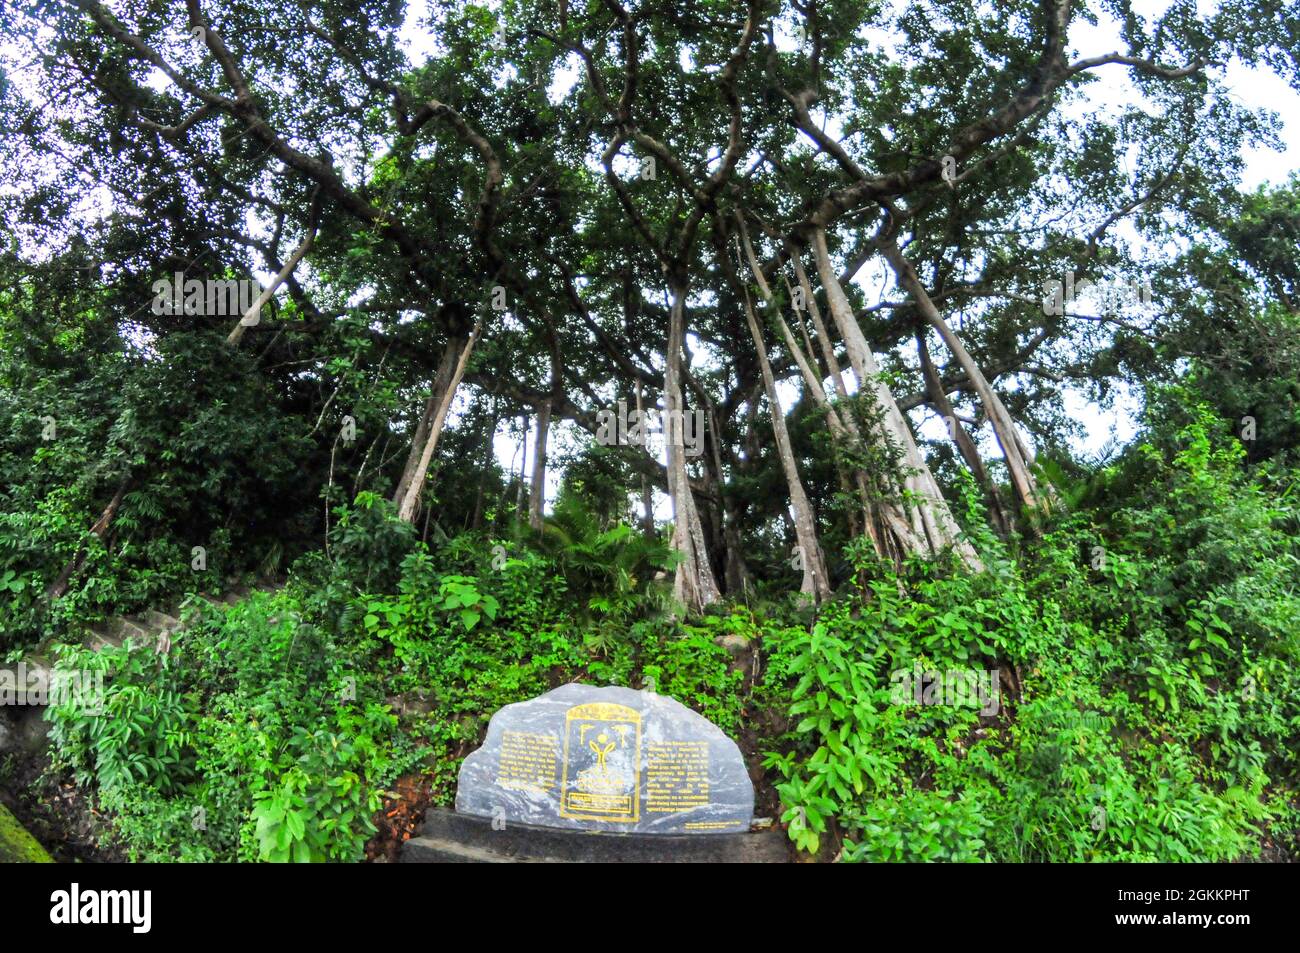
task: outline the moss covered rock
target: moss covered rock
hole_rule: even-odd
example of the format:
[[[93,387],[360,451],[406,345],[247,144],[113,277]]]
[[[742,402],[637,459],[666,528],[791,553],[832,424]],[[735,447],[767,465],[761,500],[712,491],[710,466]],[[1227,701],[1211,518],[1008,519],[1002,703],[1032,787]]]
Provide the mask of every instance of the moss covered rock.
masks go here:
[[[52,859],[46,851],[18,821],[4,805],[0,803],[0,863],[24,862],[45,863],[53,863]]]

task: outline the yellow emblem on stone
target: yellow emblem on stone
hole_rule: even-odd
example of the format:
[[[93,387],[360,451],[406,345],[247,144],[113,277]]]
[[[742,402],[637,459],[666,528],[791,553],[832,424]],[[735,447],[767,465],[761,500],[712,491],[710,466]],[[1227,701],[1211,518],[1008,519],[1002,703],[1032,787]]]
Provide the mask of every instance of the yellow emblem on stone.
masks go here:
[[[611,703],[588,703],[572,707],[566,712],[560,815],[565,818],[626,823],[635,823],[639,818],[639,793],[641,746],[641,715],[636,709]]]

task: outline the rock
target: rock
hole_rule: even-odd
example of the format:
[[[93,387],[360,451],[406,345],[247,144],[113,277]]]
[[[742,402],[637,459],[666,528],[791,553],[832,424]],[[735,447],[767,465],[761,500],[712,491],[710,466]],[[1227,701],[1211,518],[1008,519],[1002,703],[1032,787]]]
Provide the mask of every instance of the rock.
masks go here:
[[[17,733],[17,745],[23,751],[29,754],[36,755],[44,753],[49,743],[50,724],[44,718],[44,707],[29,706],[23,713],[18,724]]]
[[[668,696],[624,688],[568,684],[529,701],[506,706],[491,717],[484,746],[466,757],[459,774],[456,811],[491,819],[497,824],[521,823],[555,828],[645,834],[723,834],[749,831],[755,794],[739,747],[708,720]]]
[[[754,658],[754,644],[747,638],[737,634],[731,633],[715,636],[714,643],[725,649],[730,655],[732,660],[729,666],[731,671],[749,672],[753,664]]]
[[[84,639],[82,643],[83,648],[92,652],[97,653],[106,648],[115,648],[121,645],[109,637],[91,630]]]
[[[173,632],[181,627],[181,620],[173,615],[148,608],[140,615],[146,625],[155,632]]]
[[[743,636],[733,633],[716,636],[714,642],[725,649],[734,656],[746,655],[750,650],[750,640]]]
[[[428,697],[416,692],[408,692],[398,695],[388,696],[385,700],[389,708],[400,717],[415,715],[427,715],[433,712],[437,706],[437,698]]]
[[[91,628],[82,644],[84,648],[97,653],[106,648],[118,648],[129,638],[135,646],[147,645],[151,636],[139,625],[123,617],[118,616],[110,618]]]
[[[758,647],[754,641],[734,633],[714,637],[714,645],[721,645],[732,658],[731,662],[728,667],[730,671],[743,673],[747,677],[758,676],[754,664]]]
[[[50,662],[42,656],[30,655],[17,662],[0,665],[0,705],[9,706],[33,704],[45,704],[49,693],[51,668]]]
[[[48,853],[17,820],[4,804],[0,803],[0,863],[54,863]]]

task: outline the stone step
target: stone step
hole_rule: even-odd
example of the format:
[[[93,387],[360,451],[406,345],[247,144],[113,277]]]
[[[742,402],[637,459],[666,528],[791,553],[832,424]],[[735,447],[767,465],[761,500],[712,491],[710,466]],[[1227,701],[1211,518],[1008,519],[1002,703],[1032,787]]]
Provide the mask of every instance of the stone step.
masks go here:
[[[0,694],[7,696],[11,687],[16,692],[24,696],[29,692],[38,692],[44,695],[48,693],[53,660],[37,653],[11,663],[0,663],[0,690]],[[17,700],[6,697],[0,697],[0,703],[7,705],[15,704]]]
[[[230,593],[226,592],[219,594],[208,592],[197,592],[193,598],[193,602],[202,602],[215,607],[222,607],[233,604],[238,599],[232,599]],[[170,614],[179,615],[179,609]]]
[[[250,594],[254,590],[243,584],[228,584],[226,588],[218,595],[203,593],[199,596],[214,606],[233,606],[247,599]],[[277,587],[272,587],[268,589],[259,586],[256,591],[274,591]]]
[[[407,863],[539,863],[554,862],[543,858],[521,857],[510,858],[491,850],[464,845],[441,838],[430,838],[418,837],[407,841],[403,846],[400,862]]]
[[[145,628],[123,617],[114,617],[90,628],[86,638],[82,642],[83,647],[94,652],[98,652],[107,647],[120,647],[129,637],[135,645],[141,645],[147,642],[149,635]]]
[[[151,630],[158,632],[165,631],[174,632],[181,627],[180,619],[172,615],[152,609],[147,609],[139,616]]]
[[[123,640],[119,637],[105,635],[91,630],[81,644],[84,649],[97,653],[104,649],[109,647],[116,648],[121,646]]]
[[[153,630],[152,626],[148,625],[142,618],[135,616],[130,619],[134,629],[122,637],[124,641],[129,638],[134,647],[151,647],[156,644],[156,635]]]
[[[773,830],[735,834],[683,835],[618,834],[562,830],[508,822],[501,830],[494,829],[492,819],[457,813],[447,809],[430,807],[419,835],[403,844],[401,861],[407,863],[467,862],[472,863],[589,863],[612,862],[651,863],[781,863],[790,861],[789,841],[783,831]]]
[[[125,617],[118,616],[108,620],[94,630],[106,638],[118,644],[128,638],[138,641],[146,635],[146,629]]]

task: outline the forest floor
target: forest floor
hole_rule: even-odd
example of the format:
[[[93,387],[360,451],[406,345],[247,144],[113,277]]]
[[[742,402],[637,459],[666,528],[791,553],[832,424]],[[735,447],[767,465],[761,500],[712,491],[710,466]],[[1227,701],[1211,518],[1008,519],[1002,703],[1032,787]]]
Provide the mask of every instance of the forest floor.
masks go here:
[[[113,846],[111,821],[97,810],[89,794],[78,788],[71,778],[55,776],[49,772],[50,762],[44,754],[13,752],[0,761],[0,800],[58,863],[110,863],[126,860],[125,853]]]

